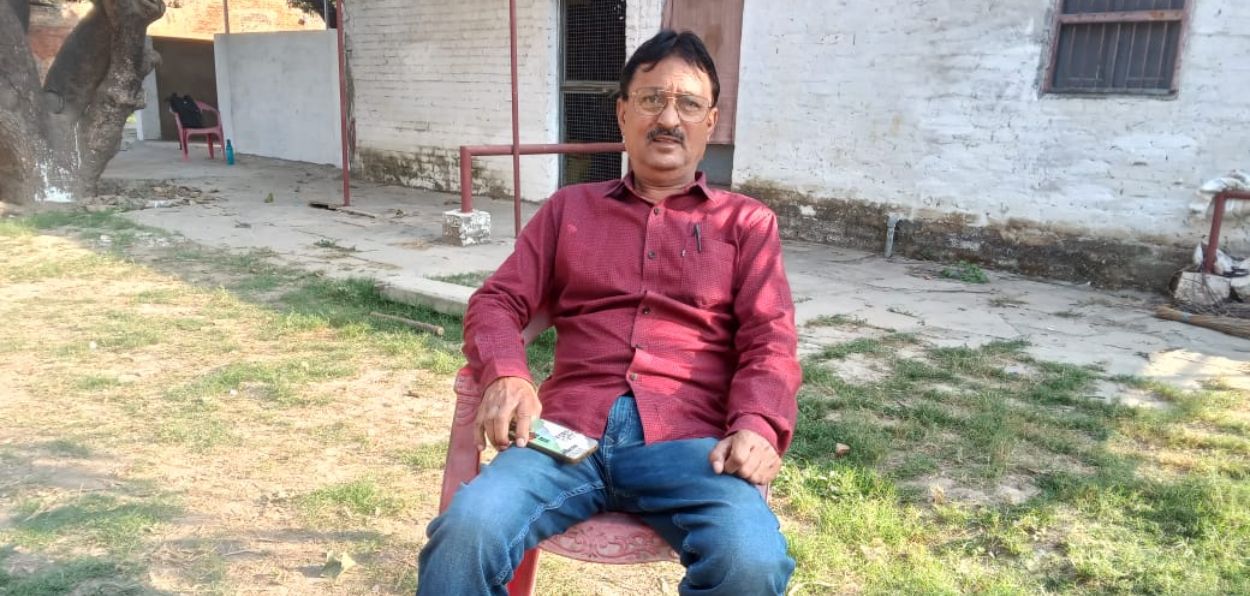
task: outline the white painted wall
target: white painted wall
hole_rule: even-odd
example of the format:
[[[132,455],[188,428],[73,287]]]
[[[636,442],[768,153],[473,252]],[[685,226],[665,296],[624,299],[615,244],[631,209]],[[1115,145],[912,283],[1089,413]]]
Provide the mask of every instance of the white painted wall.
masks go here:
[[[734,182],[766,181],[816,196],[896,204],[913,217],[928,209],[973,214],[985,225],[1017,218],[1067,225],[1109,236],[1149,236],[1189,241],[1207,225],[1202,217],[1186,224],[1187,208],[1199,183],[1236,167],[1250,169],[1250,44],[1250,3],[1243,0],[1195,0],[1180,76],[1180,92],[1177,98],[1039,96],[1039,86],[1049,41],[1053,0],[746,0]]]
[[[226,137],[233,141],[236,152],[306,162],[341,165],[339,93],[336,31],[328,30],[229,34],[219,34],[214,37],[214,48],[219,107]]]
[[[354,4],[348,24],[351,71],[354,81],[358,147],[362,150],[392,152],[399,156],[417,154],[428,163],[441,162],[402,182],[413,186],[459,190],[458,147],[462,145],[511,144],[511,119],[508,2],[496,0],[370,0]],[[521,143],[551,143],[559,141],[558,48],[559,0],[518,0],[518,40],[520,135]],[[541,200],[555,190],[558,162],[555,156],[522,156],[522,193],[526,199]],[[512,166],[510,157],[477,158],[489,177],[512,192]]]

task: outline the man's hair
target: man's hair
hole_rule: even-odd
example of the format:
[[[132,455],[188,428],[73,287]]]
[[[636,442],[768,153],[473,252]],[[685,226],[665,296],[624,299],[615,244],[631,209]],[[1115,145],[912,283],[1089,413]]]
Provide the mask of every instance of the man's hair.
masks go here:
[[[690,31],[676,32],[672,30],[664,29],[638,47],[622,69],[620,80],[619,97],[627,98],[630,83],[639,68],[648,71],[665,58],[676,55],[688,64],[701,70],[709,77],[712,87],[712,104],[716,106],[720,91],[720,85],[714,62],[705,45],[697,35]]]

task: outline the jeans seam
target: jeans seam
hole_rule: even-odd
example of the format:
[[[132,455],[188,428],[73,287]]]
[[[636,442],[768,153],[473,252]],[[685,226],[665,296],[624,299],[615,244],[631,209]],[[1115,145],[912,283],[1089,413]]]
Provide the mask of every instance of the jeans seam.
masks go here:
[[[516,545],[528,535],[532,526],[545,512],[557,509],[573,497],[588,493],[593,490],[600,490],[604,488],[604,484],[591,482],[567,491],[563,491],[552,500],[539,505],[530,516],[516,536],[509,541],[506,551],[510,553]],[[493,585],[502,585],[508,575],[515,570],[506,567],[493,580]]]

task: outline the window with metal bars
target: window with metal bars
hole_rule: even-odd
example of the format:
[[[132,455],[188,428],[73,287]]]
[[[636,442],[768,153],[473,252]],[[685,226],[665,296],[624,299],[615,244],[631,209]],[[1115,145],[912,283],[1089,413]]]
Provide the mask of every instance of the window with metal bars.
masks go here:
[[[563,17],[561,87],[562,119],[562,140],[569,143],[620,142],[621,136],[616,119],[615,99],[620,73],[625,61],[625,0],[563,0]],[[622,156],[619,152],[585,155],[563,155],[561,163],[561,185],[620,178],[622,167]]]
[[[1168,95],[1176,92],[1180,48],[1187,17],[1187,0],[1059,0],[1059,5],[1049,67],[1044,90],[1050,93],[1073,94],[1123,94]]]

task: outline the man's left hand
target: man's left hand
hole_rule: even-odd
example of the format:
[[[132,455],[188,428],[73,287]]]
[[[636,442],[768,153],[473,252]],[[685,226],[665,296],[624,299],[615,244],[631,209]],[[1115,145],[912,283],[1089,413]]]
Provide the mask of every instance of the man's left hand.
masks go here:
[[[716,474],[727,473],[734,474],[755,485],[766,485],[774,479],[780,470],[781,459],[777,452],[767,440],[760,435],[750,430],[740,430],[721,440],[710,453],[709,460]]]

